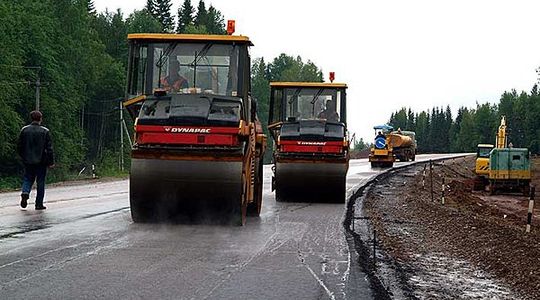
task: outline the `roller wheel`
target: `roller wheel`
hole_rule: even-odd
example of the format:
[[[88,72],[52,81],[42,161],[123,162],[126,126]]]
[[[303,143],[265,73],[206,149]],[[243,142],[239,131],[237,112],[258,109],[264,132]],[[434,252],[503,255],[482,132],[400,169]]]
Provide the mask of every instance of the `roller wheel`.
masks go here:
[[[245,175],[243,173],[242,178],[242,193],[240,199],[234,204],[233,213],[233,220],[235,225],[241,226],[245,225],[247,216],[247,190],[248,186]]]
[[[345,177],[340,185],[336,190],[336,195],[335,202],[338,203],[345,203],[346,201],[346,182]]]
[[[130,209],[132,218],[135,223],[147,223],[153,221],[154,221],[152,217],[153,216],[153,212],[147,205],[143,205],[139,201],[132,199],[130,199]]]
[[[263,185],[263,167],[262,160],[257,163],[257,169],[255,185],[254,189],[254,202],[250,203],[247,208],[247,214],[250,216],[259,216],[262,208]]]
[[[286,202],[286,199],[284,194],[281,188],[277,187],[276,186],[275,195],[276,202]]]

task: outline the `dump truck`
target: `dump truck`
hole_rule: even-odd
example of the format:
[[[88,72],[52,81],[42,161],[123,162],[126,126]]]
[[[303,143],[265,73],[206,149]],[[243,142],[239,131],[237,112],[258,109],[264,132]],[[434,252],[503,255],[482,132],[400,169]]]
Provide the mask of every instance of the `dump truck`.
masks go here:
[[[129,52],[127,99],[123,104],[134,119],[135,127],[134,143],[131,152],[130,189],[129,193],[131,213],[134,222],[143,222],[174,218],[192,221],[207,217],[218,218],[240,225],[245,224],[247,214],[259,215],[262,206],[263,156],[266,139],[257,116],[257,103],[251,96],[249,47],[253,45],[247,36],[226,35],[163,34],[128,34]]]
[[[270,84],[271,92],[269,119],[269,130],[274,140],[272,189],[276,192],[276,201],[294,201],[345,202],[346,190],[346,176],[349,164],[349,144],[346,119],[346,95],[347,85],[340,83],[298,82],[273,82]]]
[[[402,131],[399,129],[396,131],[394,131],[387,135],[387,140],[388,144],[392,146],[393,152],[397,160],[404,161],[415,161],[415,157],[417,152],[416,140],[415,137],[415,132],[411,131]]]

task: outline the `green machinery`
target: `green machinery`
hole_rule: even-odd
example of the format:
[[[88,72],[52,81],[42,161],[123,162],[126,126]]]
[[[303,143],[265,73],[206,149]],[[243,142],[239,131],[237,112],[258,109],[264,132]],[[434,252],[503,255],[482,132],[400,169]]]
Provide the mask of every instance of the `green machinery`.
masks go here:
[[[490,152],[489,165],[489,190],[491,195],[499,191],[503,190],[520,191],[525,195],[529,195],[531,176],[530,155],[527,148],[495,148]]]

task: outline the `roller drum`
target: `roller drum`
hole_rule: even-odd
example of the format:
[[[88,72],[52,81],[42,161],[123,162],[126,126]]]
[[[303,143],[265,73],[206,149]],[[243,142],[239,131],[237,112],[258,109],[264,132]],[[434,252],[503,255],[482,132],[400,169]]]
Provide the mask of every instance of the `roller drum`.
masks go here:
[[[282,162],[277,162],[275,175],[276,185],[276,201],[283,201],[306,202],[322,202],[345,203],[345,197],[346,187],[345,183],[348,164],[344,162],[336,163],[319,162],[315,163],[291,162],[284,163]]]
[[[132,216],[135,222],[142,222],[174,219],[184,221],[195,222],[205,219],[212,222],[227,222],[232,220],[236,223],[241,223],[242,195],[243,188],[242,177],[242,161],[170,160],[143,158],[133,158],[131,164],[130,189],[130,200]]]

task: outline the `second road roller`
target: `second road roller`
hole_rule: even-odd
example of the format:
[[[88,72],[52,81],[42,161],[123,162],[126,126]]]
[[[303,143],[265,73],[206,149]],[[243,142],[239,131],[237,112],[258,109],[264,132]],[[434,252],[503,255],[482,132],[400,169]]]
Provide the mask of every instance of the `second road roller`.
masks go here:
[[[272,187],[276,190],[276,201],[292,201],[345,202],[346,190],[346,175],[349,163],[349,143],[346,122],[346,95],[347,85],[339,83],[295,82],[272,82],[269,118],[269,128],[275,144],[273,156],[274,165],[273,170]]]
[[[131,151],[130,204],[132,217],[135,222],[178,219],[197,222],[201,218],[217,218],[240,225],[245,223],[247,214],[259,215],[262,203],[262,159],[266,141],[257,114],[256,102],[250,97],[250,63],[249,48],[252,44],[248,37],[227,35],[153,34],[129,34],[128,100],[123,104],[135,119],[135,140]]]

